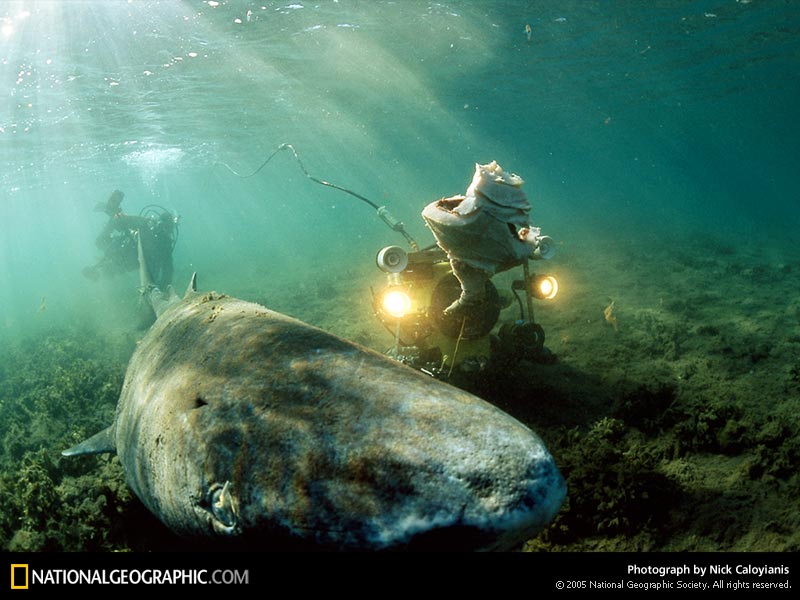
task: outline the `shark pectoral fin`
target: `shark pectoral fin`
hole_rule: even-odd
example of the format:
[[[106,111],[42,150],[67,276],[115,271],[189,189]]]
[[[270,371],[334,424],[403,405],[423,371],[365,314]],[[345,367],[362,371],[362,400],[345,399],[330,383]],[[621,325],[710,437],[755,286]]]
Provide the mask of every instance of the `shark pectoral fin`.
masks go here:
[[[98,454],[112,452],[116,451],[114,440],[114,436],[113,425],[80,443],[66,450],[62,451],[62,456],[75,456],[91,454]]]

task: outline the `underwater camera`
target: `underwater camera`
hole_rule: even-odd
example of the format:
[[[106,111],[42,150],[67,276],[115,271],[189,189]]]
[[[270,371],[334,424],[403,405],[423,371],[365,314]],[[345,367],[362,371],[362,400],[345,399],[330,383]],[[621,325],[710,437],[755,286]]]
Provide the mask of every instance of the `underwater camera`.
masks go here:
[[[550,355],[544,347],[545,335],[541,326],[533,321],[533,299],[553,300],[558,292],[558,282],[552,275],[538,275],[529,273],[527,261],[522,264],[523,278],[513,280],[510,290],[498,290],[491,279],[486,279],[484,301],[460,311],[446,311],[459,297],[462,289],[444,249],[434,246],[407,254],[400,246],[388,246],[379,251],[376,258],[377,265],[386,275],[386,283],[381,289],[372,289],[374,314],[394,338],[394,344],[386,353],[397,360],[440,379],[449,379],[456,369],[461,374],[481,372],[493,365],[507,365],[522,359],[544,361]],[[497,327],[502,310],[511,306],[515,299],[519,306],[519,319]]]

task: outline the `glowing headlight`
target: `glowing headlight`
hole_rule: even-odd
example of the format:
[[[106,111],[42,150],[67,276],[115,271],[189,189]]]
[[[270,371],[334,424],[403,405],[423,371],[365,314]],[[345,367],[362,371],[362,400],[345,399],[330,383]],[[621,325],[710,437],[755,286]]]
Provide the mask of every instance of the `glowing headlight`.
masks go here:
[[[558,290],[558,281],[552,276],[538,276],[534,279],[533,286],[533,292],[534,296],[540,299],[550,300],[556,297]]]
[[[385,292],[381,300],[381,304],[384,311],[391,316],[398,319],[406,316],[411,310],[412,304],[409,295],[404,291],[400,289],[390,289]]]

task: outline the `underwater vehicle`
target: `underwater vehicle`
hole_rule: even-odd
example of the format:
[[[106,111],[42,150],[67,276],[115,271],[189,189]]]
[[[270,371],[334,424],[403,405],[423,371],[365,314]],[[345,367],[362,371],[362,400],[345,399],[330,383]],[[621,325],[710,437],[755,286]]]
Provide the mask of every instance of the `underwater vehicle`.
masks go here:
[[[494,161],[485,165],[476,164],[473,179],[465,194],[441,199],[426,206],[421,214],[438,243],[407,254],[400,246],[386,246],[377,253],[376,264],[387,276],[386,284],[373,296],[373,308],[377,317],[394,338],[394,346],[386,353],[402,362],[440,379],[451,379],[455,367],[462,373],[476,373],[495,366],[500,370],[523,358],[533,361],[547,360],[544,329],[533,319],[533,299],[553,300],[558,292],[558,282],[552,274],[530,274],[528,259],[551,259],[555,255],[554,241],[529,223],[530,204],[521,189],[523,181],[518,175],[507,173]],[[523,277],[512,281],[510,293],[500,293],[492,280],[492,275],[522,265]],[[515,297],[521,313],[516,321],[502,324],[495,334],[501,310],[510,306]],[[519,294],[524,292],[527,317]]]
[[[377,353],[259,305],[212,292],[198,293],[194,281],[182,299],[170,289],[161,292],[150,280],[139,245],[143,294],[159,317],[135,349],[127,369],[113,425],[62,454],[69,456],[116,451],[129,486],[155,516],[182,537],[212,540],[215,547],[371,550],[440,548],[493,550],[511,548],[535,534],[553,519],[565,497],[565,483],[545,445],[533,431],[491,404]]]
[[[525,267],[523,278],[512,281],[511,294],[497,288],[491,280],[485,283],[485,301],[463,314],[448,314],[445,309],[458,299],[461,289],[445,252],[436,245],[410,254],[398,246],[387,246],[378,253],[377,266],[387,274],[386,281],[377,291],[373,290],[373,312],[394,339],[386,355],[439,379],[450,380],[454,371],[466,375],[494,368],[503,369],[523,358],[537,363],[550,360],[551,356],[545,346],[545,330],[532,317],[526,318],[519,292],[523,292],[528,315],[533,315],[532,299],[551,300],[557,295],[558,283],[554,276],[530,273]],[[510,306],[514,298],[519,304],[520,317],[511,322],[504,322],[498,327],[501,311]]]
[[[504,171],[496,161],[476,165],[472,181],[464,194],[441,199],[426,206],[421,214],[437,243],[423,249],[388,209],[349,189],[310,175],[292,144],[282,143],[252,173],[241,174],[225,163],[218,163],[235,176],[244,179],[255,176],[283,150],[290,151],[303,174],[311,181],[347,194],[372,208],[384,224],[404,237],[413,251],[409,253],[399,246],[386,246],[377,253],[377,265],[387,276],[386,283],[376,292],[372,290],[373,312],[394,338],[394,345],[385,353],[396,360],[442,380],[457,382],[461,379],[452,375],[469,375],[491,369],[501,372],[522,359],[545,363],[553,358],[545,345],[545,330],[534,320],[533,299],[552,300],[558,295],[558,281],[553,275],[530,273],[529,259],[551,259],[555,253],[554,241],[529,222],[530,204],[522,188],[524,181],[518,175]],[[493,275],[520,266],[523,272],[522,278],[513,280],[510,291],[501,293],[491,280]],[[501,310],[510,306],[515,298],[519,306],[519,318],[498,326]],[[524,292],[525,305],[518,292]]]

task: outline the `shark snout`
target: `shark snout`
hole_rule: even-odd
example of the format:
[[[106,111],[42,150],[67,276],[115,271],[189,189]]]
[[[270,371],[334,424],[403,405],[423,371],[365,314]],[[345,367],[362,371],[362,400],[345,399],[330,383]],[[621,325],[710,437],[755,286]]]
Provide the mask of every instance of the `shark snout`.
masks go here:
[[[440,532],[437,536],[459,538],[461,543],[474,550],[509,550],[529,539],[551,522],[562,505],[566,495],[566,485],[551,456],[537,447],[535,452],[531,453],[527,462],[517,470],[511,466],[505,470],[474,476],[468,480],[471,502],[460,509],[460,517],[448,532]]]
[[[477,550],[510,550],[532,537],[552,521],[565,499],[566,485],[552,458],[536,435],[526,429],[522,429],[513,444],[481,444],[477,447],[468,443],[439,449],[438,468],[426,469],[408,477],[406,487],[414,491],[402,498],[395,497],[394,506],[386,508],[366,529],[370,544],[377,548],[420,550],[424,549],[464,551]],[[430,458],[428,465],[437,462]]]

